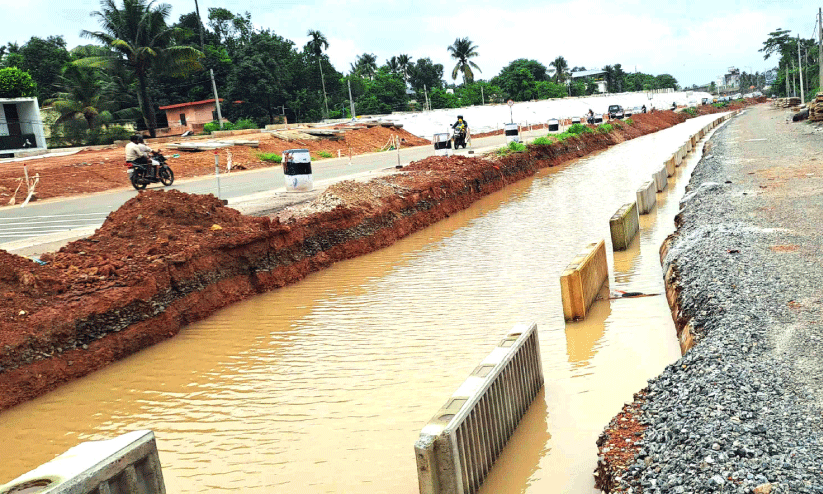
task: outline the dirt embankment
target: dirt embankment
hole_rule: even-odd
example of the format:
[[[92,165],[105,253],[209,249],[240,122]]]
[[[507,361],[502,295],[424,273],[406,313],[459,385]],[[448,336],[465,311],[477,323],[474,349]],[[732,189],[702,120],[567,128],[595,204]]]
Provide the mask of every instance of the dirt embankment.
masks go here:
[[[0,168],[0,206],[6,206],[14,194],[24,175],[23,164],[27,164],[29,176],[39,174],[41,179],[36,188],[36,197],[40,199],[64,197],[130,187],[126,171],[123,147],[113,149],[87,150],[66,156],[55,156],[3,164]],[[227,163],[227,150],[232,153],[233,170],[264,168],[281,165],[261,160],[259,155],[263,153],[281,153],[287,149],[304,148],[309,150],[314,160],[330,157],[347,156],[351,149],[352,156],[379,151],[395,135],[402,139],[402,146],[419,146],[429,144],[428,140],[417,137],[402,129],[377,126],[346,131],[342,140],[285,140],[277,138],[269,133],[247,134],[226,138],[222,140],[238,140],[259,141],[259,147],[233,146],[219,151],[221,167]],[[177,180],[208,175],[215,173],[213,152],[188,152],[176,151],[161,144],[153,144],[149,139],[149,145],[155,149],[163,149]],[[25,184],[16,195],[19,204],[25,197]]]
[[[497,158],[431,157],[404,167],[401,172],[362,184],[346,181],[332,186],[313,202],[270,218],[249,217],[225,206],[213,196],[195,196],[171,190],[143,192],[112,213],[92,237],[69,244],[58,252],[41,257],[45,265],[0,251],[0,295],[5,299],[0,307],[0,410],[20,403],[177,333],[182,327],[242,298],[292,283],[335,262],[371,252],[466,208],[479,198],[549,166],[555,166],[634,137],[673,126],[685,120],[685,116],[662,112],[641,116],[610,134],[592,133],[547,146],[530,146],[528,151]]]

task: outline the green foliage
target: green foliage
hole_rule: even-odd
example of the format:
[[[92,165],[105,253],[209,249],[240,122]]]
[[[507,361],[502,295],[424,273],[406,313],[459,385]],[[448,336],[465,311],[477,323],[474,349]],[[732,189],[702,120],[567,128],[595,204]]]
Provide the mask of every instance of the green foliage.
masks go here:
[[[536,83],[537,97],[541,99],[562,98],[568,95],[565,85],[549,81],[541,81]]]
[[[478,72],[482,72],[477,64],[469,59],[479,56],[477,49],[478,47],[466,36],[465,38],[456,38],[455,42],[447,48],[452,58],[457,61],[451,75],[453,80],[456,80],[459,73],[462,73],[464,84],[473,82],[474,78],[472,67],[478,70]]]
[[[258,153],[257,155],[260,160],[268,162],[277,163],[281,163],[282,159],[282,156],[275,153]]]
[[[513,153],[518,153],[522,152],[527,151],[528,147],[524,144],[516,141],[513,141],[508,143],[506,147],[500,148],[496,152],[497,155],[504,156]]]
[[[577,138],[579,134],[575,134],[568,132],[570,131],[566,131],[564,132],[556,135],[557,142],[561,142],[567,139],[573,138]]]
[[[718,103],[713,103],[712,106],[716,108],[724,108],[729,104],[726,102],[716,102]]]
[[[322,158],[332,158],[333,156],[333,154],[329,152],[325,151],[320,151],[316,153],[318,154],[317,155]]]
[[[626,120],[625,118],[625,123],[629,125],[634,125],[634,123],[633,119],[629,118],[627,118]],[[693,108],[692,110],[694,110]],[[695,111],[696,113],[696,110]]]
[[[542,136],[537,138],[531,143],[534,145],[538,146],[549,145],[553,143],[554,141],[550,137],[546,137]]]
[[[53,96],[62,70],[66,64],[70,62],[70,55],[66,48],[66,43],[62,36],[50,36],[44,39],[35,36],[14,51],[13,56],[7,57],[5,66],[14,66],[30,74],[33,80],[37,85],[37,97],[43,101]]]
[[[589,127],[583,124],[575,123],[567,129],[566,133],[574,135],[577,135],[585,133],[593,133],[594,131]]]
[[[605,134],[612,132],[615,128],[610,124],[602,124],[597,127],[597,131],[600,133]]]
[[[691,117],[696,117],[698,114],[697,108],[689,107],[682,110],[682,114],[683,112]]]
[[[424,91],[424,86],[429,92],[443,87],[443,80],[444,68],[442,64],[434,64],[430,58],[419,58],[416,63],[410,66],[408,82],[415,91],[420,92]]]
[[[240,119],[236,121],[233,125],[231,130],[255,129],[257,129],[260,127],[252,120],[247,118],[245,119]]]
[[[103,140],[110,141],[105,143],[112,143],[117,140],[128,140],[134,132],[127,128],[117,125],[113,125],[108,127],[102,132]]]
[[[537,83],[547,80],[547,68],[535,60],[519,59],[512,62],[501,70],[500,74],[491,80],[492,83],[499,86],[504,92],[507,98],[510,98],[516,101],[525,101],[538,97]]]
[[[37,95],[37,86],[30,74],[15,67],[7,67],[0,70],[0,98],[8,98],[33,97]]]

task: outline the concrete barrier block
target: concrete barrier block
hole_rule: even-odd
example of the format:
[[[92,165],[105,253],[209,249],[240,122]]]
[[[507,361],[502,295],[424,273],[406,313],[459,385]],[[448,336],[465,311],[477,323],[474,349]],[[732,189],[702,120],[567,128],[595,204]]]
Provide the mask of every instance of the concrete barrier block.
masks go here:
[[[668,176],[667,169],[665,165],[660,169],[652,175],[655,184],[656,192],[663,192],[667,188]]]
[[[574,258],[561,275],[561,288],[564,316],[566,320],[583,319],[594,301],[603,285],[608,279],[608,267],[604,239],[587,246],[579,255]]]
[[[665,161],[666,171],[667,169],[667,174],[670,178],[676,174],[676,165],[677,167],[676,161],[674,155],[673,155],[669,159]]]
[[[653,209],[656,203],[656,187],[655,182],[652,180],[645,183],[636,191],[638,212],[642,215],[647,214]]]
[[[119,492],[127,492],[133,494],[165,494],[165,488],[155,440],[153,432],[143,430],[131,432],[109,440],[84,442],[70,449],[56,458],[19,477],[10,483],[0,486],[0,493],[29,492],[31,488],[40,487],[35,492],[83,494]]]
[[[624,205],[613,215],[609,221],[613,250],[617,251],[626,250],[639,230],[639,218],[636,201]]]

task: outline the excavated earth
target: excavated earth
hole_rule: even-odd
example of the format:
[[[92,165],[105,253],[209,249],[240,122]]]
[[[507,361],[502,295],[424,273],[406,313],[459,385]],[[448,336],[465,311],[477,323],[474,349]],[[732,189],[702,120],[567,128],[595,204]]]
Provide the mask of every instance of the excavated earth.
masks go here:
[[[65,156],[51,156],[23,161],[6,163],[0,166],[0,206],[6,206],[14,195],[18,204],[25,199],[26,186],[19,187],[24,176],[23,164],[27,164],[29,176],[40,175],[40,180],[36,187],[36,198],[43,199],[99,192],[130,187],[125,172],[124,148],[112,147],[108,149],[89,149]],[[418,146],[430,144],[428,140],[417,137],[401,128],[376,126],[345,131],[341,140],[318,139],[314,140],[284,140],[270,133],[249,133],[215,140],[231,140],[258,141],[258,148],[236,145],[220,150],[220,162],[226,164],[229,151],[232,155],[233,169],[238,170],[277,167],[281,165],[262,160],[259,154],[266,153],[282,154],[284,150],[298,148],[308,149],[315,161],[328,157],[356,155],[380,151],[394,135],[401,139],[401,146]],[[150,139],[146,142],[154,149],[162,149],[175,174],[176,180],[214,174],[214,158],[212,152],[185,152],[166,148],[164,143],[155,143]],[[194,136],[195,143],[204,141],[198,136]]]
[[[819,226],[823,223],[823,170],[819,160],[822,128],[807,124],[792,124],[789,113],[762,105],[750,109],[720,129],[704,147],[704,155],[694,172],[676,220],[677,231],[660,247],[668,298],[678,332],[688,335],[687,352],[626,404],[600,437],[596,486],[607,493],[823,493],[823,364],[819,350],[823,335],[823,267],[823,239]]]

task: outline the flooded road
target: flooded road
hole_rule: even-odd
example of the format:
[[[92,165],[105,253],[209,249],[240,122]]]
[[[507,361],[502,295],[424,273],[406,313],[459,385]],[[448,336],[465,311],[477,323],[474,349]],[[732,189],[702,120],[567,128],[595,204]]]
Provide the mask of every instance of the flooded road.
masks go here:
[[[680,354],[665,296],[597,302],[588,321],[564,324],[559,283],[559,273],[584,245],[604,237],[610,249],[608,218],[623,204],[635,200],[635,190],[692,134],[716,116],[707,116],[625,143],[560,169],[549,169],[479,201],[469,209],[372,254],[335,265],[298,283],[239,303],[181,331],[178,336],[0,415],[0,483],[6,482],[84,440],[99,439],[138,429],[152,429],[156,434],[168,492],[417,493],[413,445],[422,427],[501,337],[514,323],[534,320],[538,324],[546,384],[484,486],[484,493],[592,492],[597,435],[626,400]],[[694,160],[691,154],[651,215],[641,217],[641,233],[628,252],[609,256],[611,290],[664,293],[657,249],[668,234]]]

